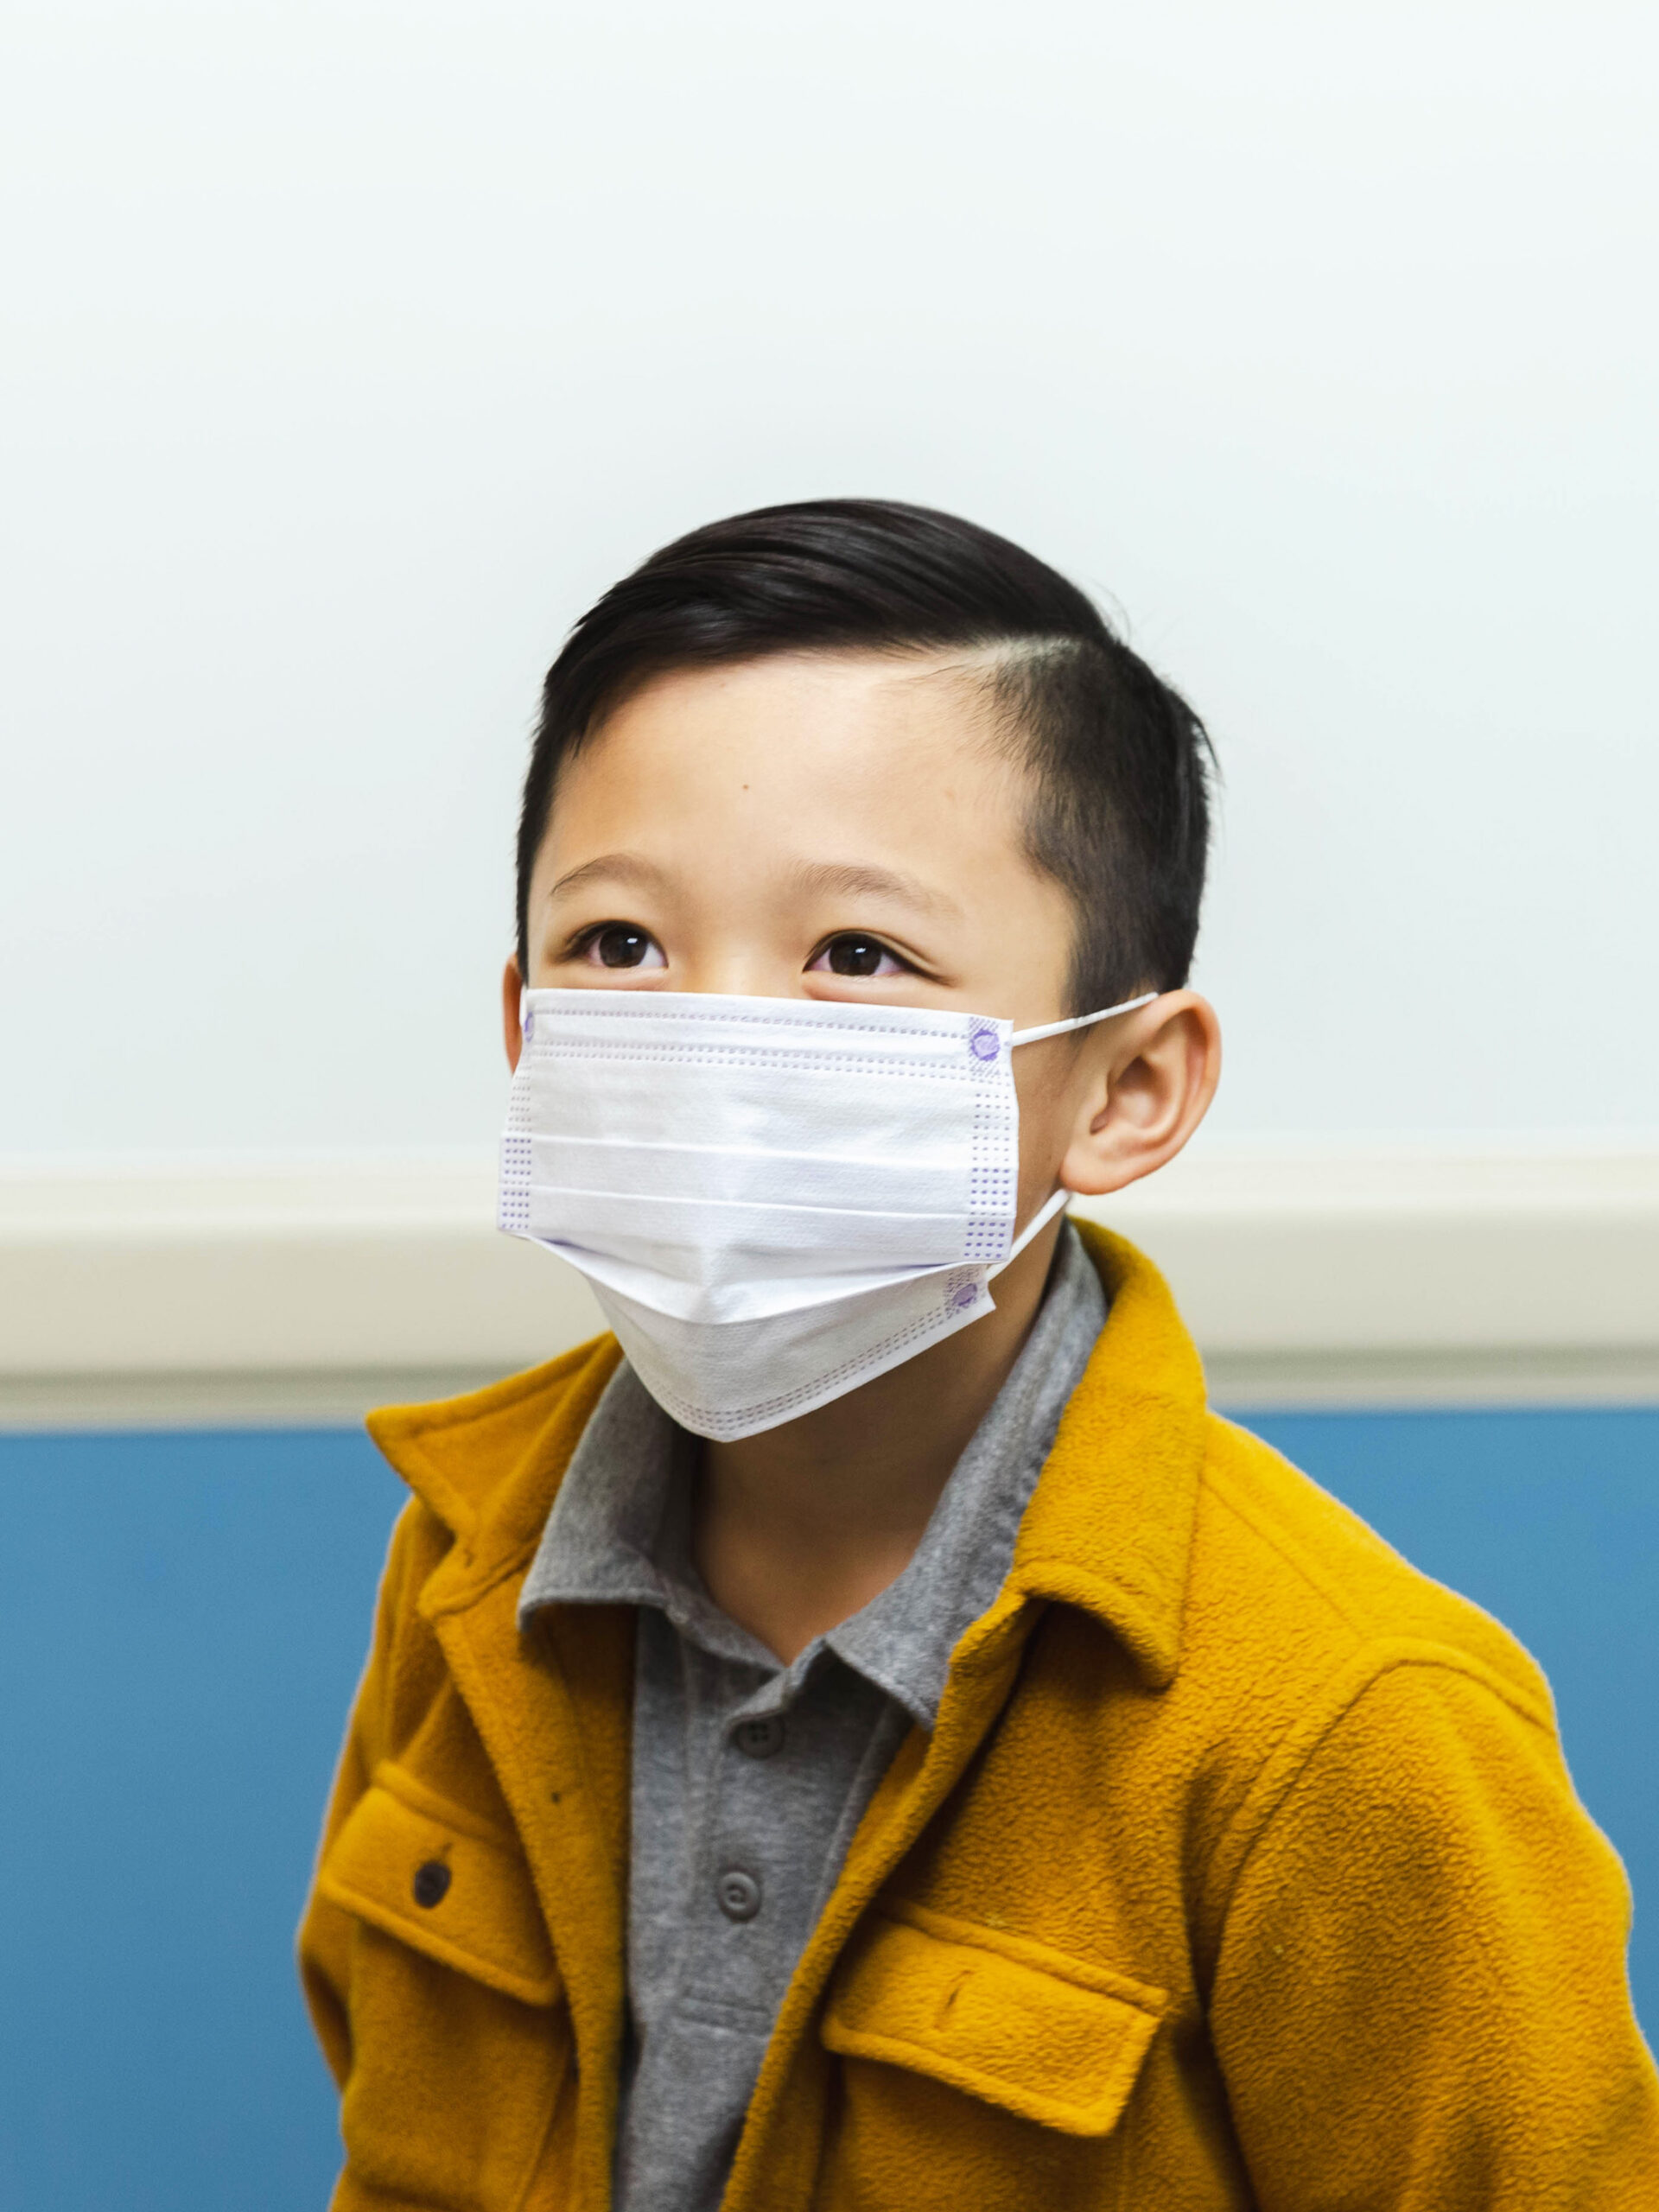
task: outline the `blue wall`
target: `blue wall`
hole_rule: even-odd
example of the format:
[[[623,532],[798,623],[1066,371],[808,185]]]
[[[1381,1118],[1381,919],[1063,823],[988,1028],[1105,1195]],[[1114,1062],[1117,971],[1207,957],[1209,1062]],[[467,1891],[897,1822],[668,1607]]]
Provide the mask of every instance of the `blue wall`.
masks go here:
[[[9,1816],[0,1827],[0,2201],[4,2212],[296,2212],[325,2203],[334,2164],[334,2100],[294,1987],[290,1944],[342,1719],[363,1655],[376,1576],[401,1491],[363,1438],[344,1433],[0,1438],[0,1759]],[[1659,1685],[1659,1413],[1587,1413],[1255,1416],[1252,1421],[1427,1570],[1465,1590],[1511,1624],[1549,1669],[1580,1791],[1626,1857],[1640,1906],[1632,1965],[1644,2017],[1659,2019],[1659,1786],[1655,1701]]]

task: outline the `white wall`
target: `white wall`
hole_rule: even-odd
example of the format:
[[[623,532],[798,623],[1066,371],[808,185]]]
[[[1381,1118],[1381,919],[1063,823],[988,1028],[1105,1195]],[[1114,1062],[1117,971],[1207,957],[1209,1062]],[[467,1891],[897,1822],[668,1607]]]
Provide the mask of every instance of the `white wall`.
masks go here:
[[[4,778],[0,814],[0,1152],[484,1146],[500,1109],[494,976],[509,934],[512,811],[537,680],[568,620],[619,571],[677,531],[749,503],[830,492],[877,492],[953,506],[1020,538],[1116,602],[1137,641],[1211,719],[1230,783],[1202,967],[1231,1039],[1222,1135],[1618,1137],[1659,1129],[1655,721],[1656,16],[1612,0],[1112,4],[502,4],[43,0],[6,8],[0,128],[14,226],[6,275]]]

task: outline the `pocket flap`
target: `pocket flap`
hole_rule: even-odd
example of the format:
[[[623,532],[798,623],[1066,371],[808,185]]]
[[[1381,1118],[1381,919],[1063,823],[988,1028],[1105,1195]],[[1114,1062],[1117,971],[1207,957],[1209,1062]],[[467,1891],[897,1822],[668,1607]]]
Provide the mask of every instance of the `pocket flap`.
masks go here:
[[[535,2005],[550,2005],[559,1986],[550,1942],[524,1860],[515,1842],[492,1835],[387,1764],[354,1807],[324,1856],[316,1883],[320,1895],[410,1946],[489,1986]]]
[[[878,1910],[849,1945],[825,2021],[823,2040],[836,2052],[909,2069],[1020,2116],[1076,2136],[1103,2136],[1116,2125],[1167,2004],[1166,1993],[1012,1936],[906,1904]]]

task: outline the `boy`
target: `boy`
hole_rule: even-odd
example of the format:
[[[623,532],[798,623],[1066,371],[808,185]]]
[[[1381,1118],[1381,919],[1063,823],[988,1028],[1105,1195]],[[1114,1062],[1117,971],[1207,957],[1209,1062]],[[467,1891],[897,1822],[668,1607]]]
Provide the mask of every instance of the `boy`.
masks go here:
[[[1215,1015],[1185,985],[1206,862],[1206,743],[1199,723],[1063,579],[1009,543],[944,515],[850,500],[765,511],[694,532],[620,583],[578,625],[548,677],[519,831],[518,946],[503,985],[512,1093],[502,1225],[557,1248],[589,1275],[617,1333],[470,1398],[375,1415],[372,1433],[416,1494],[398,1525],[302,1940],[309,2001],[343,2094],[342,2207],[642,2212],[1238,2212],[1249,2206],[1395,2212],[1659,2205],[1659,2085],[1629,2008],[1623,1872],[1573,1796],[1537,1669],[1485,1615],[1421,1577],[1266,1446],[1206,1412],[1199,1362],[1156,1272],[1121,1240],[1065,1221],[1066,1193],[1108,1194],[1173,1158],[1205,1112],[1219,1069]]]

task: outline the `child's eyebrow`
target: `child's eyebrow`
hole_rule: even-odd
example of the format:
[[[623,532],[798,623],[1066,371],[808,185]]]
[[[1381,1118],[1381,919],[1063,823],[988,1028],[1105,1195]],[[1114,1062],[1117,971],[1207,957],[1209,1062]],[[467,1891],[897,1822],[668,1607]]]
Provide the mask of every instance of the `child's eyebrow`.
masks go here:
[[[871,896],[894,899],[926,913],[944,918],[960,916],[962,910],[955,899],[907,874],[870,866],[823,862],[800,862],[791,872],[797,887],[804,892],[844,896]]]
[[[653,888],[660,887],[666,879],[666,872],[656,863],[641,855],[623,851],[594,857],[565,872],[548,887],[547,899],[598,879]]]

